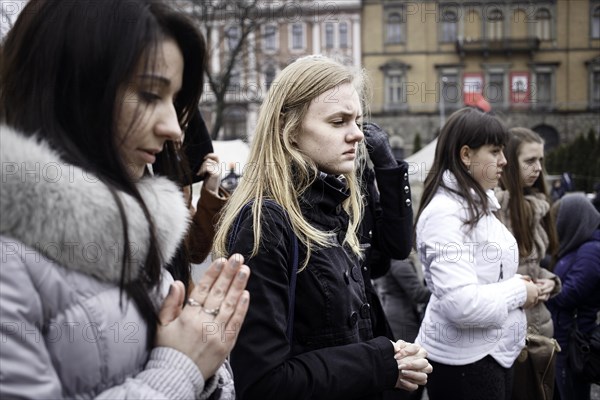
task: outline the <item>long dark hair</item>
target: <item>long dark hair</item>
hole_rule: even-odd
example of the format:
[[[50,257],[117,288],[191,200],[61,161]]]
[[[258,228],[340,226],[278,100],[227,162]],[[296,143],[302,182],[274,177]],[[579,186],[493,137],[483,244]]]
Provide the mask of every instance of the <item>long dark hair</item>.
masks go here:
[[[523,257],[531,254],[534,246],[534,237],[531,228],[533,211],[524,196],[528,194],[540,193],[545,195],[547,201],[551,203],[545,180],[545,173],[543,163],[541,173],[532,186],[526,188],[522,176],[518,158],[521,147],[524,143],[536,143],[543,145],[544,141],[538,134],[531,130],[523,127],[517,127],[509,129],[510,139],[506,147],[505,153],[507,164],[499,185],[509,193],[508,210],[509,208],[512,231],[517,241],[519,249],[519,255]],[[549,240],[548,253],[552,255],[558,250],[558,239],[553,216],[549,211],[542,219],[542,225],[548,236]],[[540,258],[545,256],[541,253]]]
[[[149,66],[161,41],[171,37],[177,42],[184,59],[183,83],[175,105],[181,125],[185,126],[198,105],[202,90],[206,58],[206,47],[204,39],[190,19],[158,0],[83,0],[73,1],[51,0],[31,0],[23,10],[0,50],[0,119],[27,134],[36,134],[46,140],[60,152],[65,161],[92,172],[109,187],[120,212],[124,235],[124,243],[129,243],[127,218],[117,192],[125,192],[137,200],[145,213],[150,229],[150,244],[143,275],[131,283],[126,283],[131,273],[129,263],[131,256],[128,251],[123,252],[121,286],[135,301],[148,324],[149,339],[148,346],[152,345],[158,318],[147,291],[160,281],[162,261],[157,248],[157,239],[152,218],[118,151],[119,141],[116,134],[116,113],[119,108],[119,88],[131,79],[140,61]],[[177,276],[186,278],[185,272]]]
[[[468,219],[464,222],[471,230],[480,219],[481,219],[488,207],[488,200],[485,191],[469,173],[467,168],[461,160],[460,155],[460,150],[465,144],[472,149],[477,149],[485,145],[491,145],[504,146],[508,140],[508,132],[506,127],[497,117],[473,108],[463,108],[453,113],[444,125],[438,138],[433,165],[424,182],[424,189],[418,213],[417,220],[426,206],[430,203],[439,187],[451,188],[446,187],[442,179],[444,171],[448,170],[453,173],[456,179],[458,189],[452,191],[464,198],[468,206]],[[473,197],[471,190],[475,193]]]

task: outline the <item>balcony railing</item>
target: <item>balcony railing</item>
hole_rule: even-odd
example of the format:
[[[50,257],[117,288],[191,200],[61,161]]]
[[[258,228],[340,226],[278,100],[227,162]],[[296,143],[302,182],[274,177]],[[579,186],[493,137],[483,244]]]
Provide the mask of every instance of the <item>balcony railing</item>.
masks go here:
[[[540,49],[540,39],[536,38],[514,38],[492,39],[479,39],[475,40],[459,39],[456,42],[456,50],[459,55],[463,56],[467,54],[481,54],[485,56],[492,54],[505,53],[503,54],[520,53],[532,53]]]

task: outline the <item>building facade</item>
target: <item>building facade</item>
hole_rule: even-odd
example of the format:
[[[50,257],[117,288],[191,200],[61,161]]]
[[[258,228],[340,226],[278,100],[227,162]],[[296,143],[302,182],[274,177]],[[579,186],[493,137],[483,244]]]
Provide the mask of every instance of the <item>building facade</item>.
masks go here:
[[[361,0],[325,1],[301,0],[260,0],[254,2],[254,11],[250,18],[254,18],[257,26],[253,32],[242,39],[242,30],[239,16],[223,13],[221,18],[216,18],[201,28],[209,39],[210,59],[210,67],[212,71],[220,71],[227,67],[231,51],[240,39],[244,40],[243,49],[238,60],[233,67],[225,101],[224,120],[218,138],[223,140],[241,138],[251,139],[256,123],[258,109],[277,74],[290,63],[296,59],[310,54],[324,54],[350,66],[361,67]],[[214,119],[215,97],[207,85],[201,107],[209,128]]]
[[[372,79],[374,95],[371,111],[372,118],[391,134],[391,142],[399,156],[410,156],[416,134],[426,143],[433,139],[449,114],[465,105],[476,105],[484,99],[511,126],[524,126],[535,130],[543,136],[549,149],[591,130],[600,134],[600,0],[456,0],[452,1],[440,0],[364,0],[362,14],[363,65]]]

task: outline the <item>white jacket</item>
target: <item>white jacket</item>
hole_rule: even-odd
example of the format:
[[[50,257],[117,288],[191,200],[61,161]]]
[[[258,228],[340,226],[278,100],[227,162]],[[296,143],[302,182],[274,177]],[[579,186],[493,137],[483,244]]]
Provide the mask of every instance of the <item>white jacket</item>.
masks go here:
[[[489,208],[470,233],[463,222],[469,217],[466,200],[455,193],[441,187],[419,217],[416,230],[416,242],[428,287],[432,293],[416,342],[426,349],[431,360],[450,365],[467,365],[490,355],[504,367],[510,367],[523,347],[526,328],[525,312],[520,308],[526,300],[526,288],[523,280],[516,273],[518,265],[518,249],[515,238],[492,213],[499,205],[492,191],[487,191]],[[456,189],[455,176],[446,170],[443,176],[444,183],[448,188]]]

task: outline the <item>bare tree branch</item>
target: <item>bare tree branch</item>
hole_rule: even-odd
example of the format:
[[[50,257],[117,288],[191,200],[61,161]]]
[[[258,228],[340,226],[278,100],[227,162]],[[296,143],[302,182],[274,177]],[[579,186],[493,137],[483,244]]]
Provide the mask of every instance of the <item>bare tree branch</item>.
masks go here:
[[[218,71],[208,70],[206,74],[209,85],[214,97],[213,110],[215,114],[211,132],[212,139],[216,139],[223,125],[224,113],[228,105],[227,95],[230,91],[233,71],[240,70],[248,60],[249,51],[255,51],[250,48],[249,38],[254,34],[255,40],[260,40],[261,27],[269,17],[268,13],[261,6],[259,0],[239,0],[235,1],[213,0],[189,0],[192,6],[191,15],[203,26],[207,28],[207,41],[209,45],[213,42],[211,35],[220,34],[216,31],[228,26],[237,28],[237,42],[233,48],[228,49],[227,55],[223,56],[220,40],[216,47],[208,50],[213,54],[217,53],[221,60],[221,67]],[[232,43],[235,38],[227,36],[229,32],[225,32],[220,38]],[[256,68],[252,64],[249,69]]]

